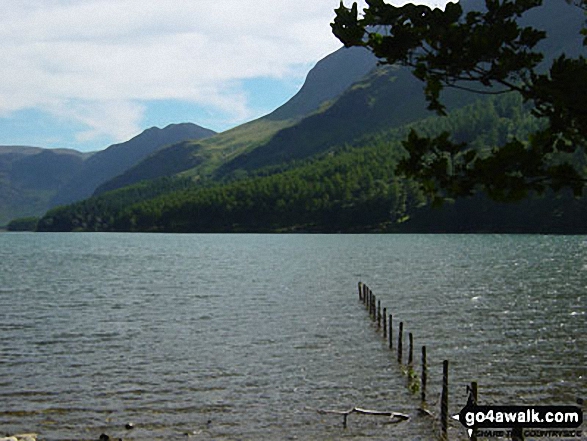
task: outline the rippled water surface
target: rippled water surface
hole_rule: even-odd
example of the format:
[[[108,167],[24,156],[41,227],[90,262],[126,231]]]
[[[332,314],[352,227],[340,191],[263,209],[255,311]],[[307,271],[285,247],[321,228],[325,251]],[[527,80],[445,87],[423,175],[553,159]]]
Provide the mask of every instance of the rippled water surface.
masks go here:
[[[40,440],[97,440],[102,432],[129,440],[190,439],[246,440],[297,439],[301,440],[346,439],[353,440],[432,439],[434,424],[418,413],[419,397],[406,390],[406,379],[357,298],[357,281],[364,280],[393,315],[395,322],[404,321],[407,332],[413,332],[416,347],[428,346],[430,408],[436,409],[443,358],[451,361],[451,410],[457,412],[466,403],[466,383],[478,380],[480,402],[497,404],[572,405],[587,392],[587,237],[528,236],[372,235],[158,235],[128,234],[0,234],[0,433],[37,432]],[[408,413],[413,417],[407,423],[389,424],[385,418],[351,415],[346,430],[339,415],[319,414],[316,409],[346,410],[354,406]],[[450,428],[454,438],[464,436],[460,426]],[[123,428],[131,420],[137,427],[130,432]]]

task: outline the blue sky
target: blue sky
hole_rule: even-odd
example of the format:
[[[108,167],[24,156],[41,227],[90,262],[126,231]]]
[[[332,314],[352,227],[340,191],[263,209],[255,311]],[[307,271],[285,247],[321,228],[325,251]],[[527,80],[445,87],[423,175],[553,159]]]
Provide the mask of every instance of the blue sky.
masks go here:
[[[28,145],[53,148],[58,147],[89,151],[102,149],[113,143],[128,140],[150,126],[162,127],[171,123],[192,122],[217,131],[222,131],[263,115],[281,105],[299,90],[307,73],[317,61],[340,47],[329,27],[339,0],[121,0],[1,0],[0,10],[0,145]]]

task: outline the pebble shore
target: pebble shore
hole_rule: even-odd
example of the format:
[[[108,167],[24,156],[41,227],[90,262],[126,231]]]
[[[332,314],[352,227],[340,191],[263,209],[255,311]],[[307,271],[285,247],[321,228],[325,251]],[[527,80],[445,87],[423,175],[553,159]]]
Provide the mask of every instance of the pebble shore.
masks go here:
[[[23,434],[17,434],[0,438],[0,441],[37,441],[37,437],[38,435],[34,433],[27,433]]]

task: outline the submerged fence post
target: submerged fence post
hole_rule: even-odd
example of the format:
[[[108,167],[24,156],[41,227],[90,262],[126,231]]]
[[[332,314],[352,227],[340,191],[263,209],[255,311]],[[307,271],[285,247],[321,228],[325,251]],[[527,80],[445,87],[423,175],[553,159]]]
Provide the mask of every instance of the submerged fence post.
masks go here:
[[[392,314],[390,314],[389,317],[389,346],[390,350],[393,349],[393,325]]]
[[[515,427],[517,428],[513,428],[511,433],[512,439],[511,437],[512,441],[523,441],[525,440],[524,435],[524,429],[519,427]]]
[[[402,362],[403,342],[403,322],[400,322],[399,327],[398,346],[398,363],[401,364]]]
[[[421,385],[421,399],[422,403],[425,403],[426,399],[426,395],[427,373],[427,369],[426,350],[426,346],[422,346],[422,362]]]
[[[359,299],[361,302],[363,299],[363,293],[362,286],[362,282],[359,281],[358,283],[358,287]]]
[[[470,396],[472,401],[474,405],[477,405],[478,399],[478,383],[474,381],[472,381],[470,387]],[[477,441],[477,438],[476,431],[473,431],[470,438],[471,441]]]
[[[441,404],[441,440],[446,441],[448,440],[448,373],[449,361],[444,359],[443,364],[443,372],[442,385]]]
[[[383,336],[386,340],[387,336],[387,308],[384,307],[383,310]]]
[[[378,330],[381,326],[381,302],[382,301],[378,300],[377,305],[377,324]]]
[[[413,335],[410,331],[409,336],[409,342],[408,361],[408,365],[410,365],[410,367],[413,363]]]

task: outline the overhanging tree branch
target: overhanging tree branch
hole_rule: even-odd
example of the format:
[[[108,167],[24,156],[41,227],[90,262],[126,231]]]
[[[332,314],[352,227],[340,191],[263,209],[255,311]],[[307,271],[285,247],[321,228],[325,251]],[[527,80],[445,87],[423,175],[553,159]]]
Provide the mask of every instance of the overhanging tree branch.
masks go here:
[[[476,151],[464,144],[452,144],[448,133],[431,139],[412,133],[403,144],[411,156],[399,164],[397,172],[417,180],[435,202],[445,198],[471,195],[480,189],[496,199],[513,200],[524,198],[531,192],[543,192],[550,188],[557,191],[568,186],[577,195],[581,195],[586,182],[581,170],[576,169],[571,160],[563,155],[583,149],[587,139],[587,63],[583,56],[573,59],[563,56],[553,62],[547,73],[537,73],[544,56],[537,48],[537,44],[548,36],[545,32],[530,26],[520,26],[518,20],[526,13],[542,4],[542,0],[485,0],[486,10],[464,13],[459,3],[448,3],[444,11],[421,5],[407,4],[401,7],[392,6],[381,0],[367,0],[368,5],[360,18],[356,2],[348,9],[341,3],[332,26],[333,32],[346,46],[361,46],[369,49],[385,64],[397,64],[409,68],[416,77],[425,83],[424,92],[430,110],[445,116],[446,111],[439,94],[446,86],[482,95],[497,95],[511,92],[519,94],[531,108],[534,115],[546,121],[546,127],[522,142],[516,139],[489,151]],[[587,0],[565,0],[587,10]],[[465,84],[478,84],[479,89]],[[587,30],[580,31],[587,36]]]

